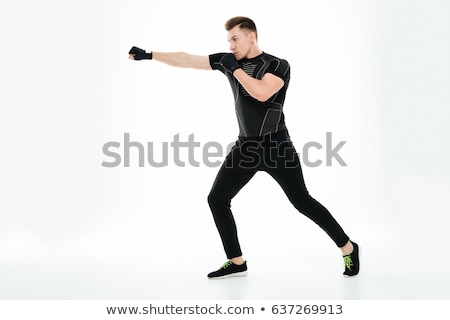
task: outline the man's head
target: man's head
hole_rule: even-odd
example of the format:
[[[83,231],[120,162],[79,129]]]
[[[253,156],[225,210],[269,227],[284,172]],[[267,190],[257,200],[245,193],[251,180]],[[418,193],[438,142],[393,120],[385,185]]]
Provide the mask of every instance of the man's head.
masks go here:
[[[225,28],[228,32],[228,40],[230,43],[230,49],[233,53],[238,61],[243,58],[250,58],[260,53],[257,43],[257,31],[255,23],[250,18],[241,16],[237,16],[228,20],[225,24]]]

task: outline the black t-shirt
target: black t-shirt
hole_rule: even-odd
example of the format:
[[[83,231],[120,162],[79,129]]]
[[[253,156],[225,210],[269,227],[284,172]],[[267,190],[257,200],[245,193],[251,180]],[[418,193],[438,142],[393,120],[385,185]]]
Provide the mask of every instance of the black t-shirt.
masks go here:
[[[257,79],[261,79],[267,73],[271,73],[281,78],[284,82],[284,86],[276,93],[265,102],[261,102],[250,96],[248,93],[232,74],[226,71],[220,62],[221,58],[227,53],[220,53],[209,55],[210,64],[213,70],[219,70],[226,75],[231,85],[235,100],[235,109],[239,126],[239,137],[255,137],[262,136],[268,133],[273,133],[287,129],[286,128],[283,111],[283,105],[290,78],[290,67],[287,61],[268,54],[263,52],[255,58],[249,59],[244,58],[238,61],[239,66],[250,76]]]

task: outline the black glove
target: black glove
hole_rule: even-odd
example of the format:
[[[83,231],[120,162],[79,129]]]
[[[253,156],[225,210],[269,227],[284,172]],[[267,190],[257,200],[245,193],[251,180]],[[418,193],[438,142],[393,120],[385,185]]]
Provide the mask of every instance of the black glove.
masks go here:
[[[147,53],[146,51],[137,47],[134,46],[130,49],[129,54],[134,54],[134,60],[141,60],[146,59],[151,60],[152,58],[152,52]]]
[[[237,69],[241,68],[238,64],[238,62],[234,55],[230,53],[226,53],[221,59],[220,62],[227,71],[233,74],[233,72]]]

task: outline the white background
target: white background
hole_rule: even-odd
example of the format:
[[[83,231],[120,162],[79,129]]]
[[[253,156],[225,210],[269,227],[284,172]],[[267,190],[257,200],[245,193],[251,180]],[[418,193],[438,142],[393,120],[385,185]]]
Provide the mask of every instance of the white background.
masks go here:
[[[450,4],[446,1],[226,1],[54,1],[0,1],[0,299],[450,299],[450,267],[448,226],[450,222],[447,200],[450,190],[448,109],[450,105]],[[229,50],[223,23],[233,15],[249,15],[258,25],[260,49],[290,61],[291,81],[285,104],[286,123],[298,152],[309,140],[325,144],[325,132],[333,132],[333,142],[347,141],[340,154],[348,166],[302,167],[310,194],[328,208],[353,240],[361,244],[363,255],[361,274],[354,279],[343,279],[340,252],[321,229],[294,210],[279,186],[264,173],[259,173],[231,202],[244,254],[250,268],[248,278],[208,281],[205,274],[218,268],[226,259],[206,199],[218,168],[190,166],[186,151],[182,155],[187,167],[175,167],[172,155],[166,168],[138,167],[137,154],[132,152],[132,167],[102,168],[102,161],[112,161],[101,150],[108,141],[123,142],[124,132],[143,144],[153,141],[156,149],[179,133],[183,142],[192,133],[201,145],[214,140],[225,146],[236,139],[238,131],[229,83],[220,72],[177,69],[152,61],[130,61],[127,52],[134,44],[149,51],[183,51],[204,55]],[[324,149],[311,152],[312,160],[325,159]],[[201,149],[197,149],[196,160],[201,161]]]

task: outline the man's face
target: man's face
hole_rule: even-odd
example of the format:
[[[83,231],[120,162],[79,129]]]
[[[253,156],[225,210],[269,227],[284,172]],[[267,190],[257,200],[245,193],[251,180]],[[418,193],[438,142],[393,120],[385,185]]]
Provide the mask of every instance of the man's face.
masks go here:
[[[234,55],[237,60],[241,60],[241,59],[246,57],[250,51],[251,47],[254,42],[254,33],[247,30],[240,29],[240,26],[236,26],[228,32],[228,40],[230,43],[230,49]]]

